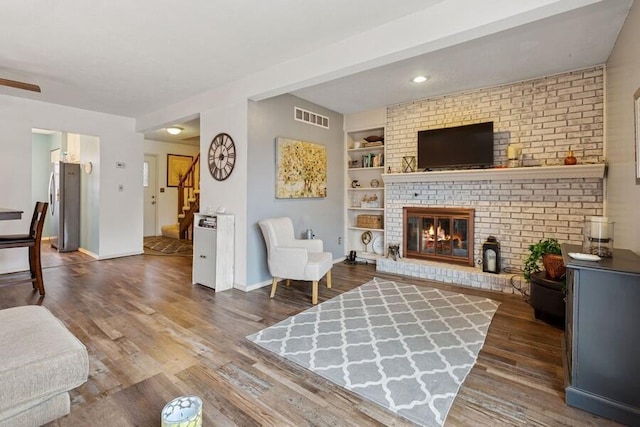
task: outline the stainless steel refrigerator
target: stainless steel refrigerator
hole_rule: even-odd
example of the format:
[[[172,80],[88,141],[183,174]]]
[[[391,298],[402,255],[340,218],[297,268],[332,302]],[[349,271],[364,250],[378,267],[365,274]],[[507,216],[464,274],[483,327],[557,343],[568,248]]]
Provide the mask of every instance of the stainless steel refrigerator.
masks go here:
[[[81,170],[79,164],[71,163],[57,162],[52,164],[52,170],[50,178],[49,189],[50,212],[52,216],[51,227],[51,237],[50,242],[52,247],[58,249],[59,252],[66,252],[75,251],[79,248],[80,238],[80,186]]]

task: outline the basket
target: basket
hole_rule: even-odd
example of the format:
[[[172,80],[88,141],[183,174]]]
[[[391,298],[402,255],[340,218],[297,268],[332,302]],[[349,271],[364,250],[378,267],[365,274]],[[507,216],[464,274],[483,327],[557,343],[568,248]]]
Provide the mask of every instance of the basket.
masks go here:
[[[542,262],[546,271],[547,276],[552,279],[558,279],[565,275],[566,269],[563,260],[562,256],[557,254],[542,254]]]
[[[383,215],[370,215],[364,214],[356,216],[356,226],[360,228],[364,228],[381,229],[383,228]]]
[[[378,201],[362,201],[360,206],[363,208],[379,208],[380,206],[380,202]]]

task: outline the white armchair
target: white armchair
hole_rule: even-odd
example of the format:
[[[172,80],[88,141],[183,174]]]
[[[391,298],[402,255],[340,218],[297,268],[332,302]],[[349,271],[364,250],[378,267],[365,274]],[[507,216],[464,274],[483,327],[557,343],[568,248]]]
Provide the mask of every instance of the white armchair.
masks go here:
[[[318,304],[318,283],[322,277],[326,275],[327,288],[331,288],[331,270],[333,263],[331,252],[323,252],[323,240],[314,239],[310,240],[296,239],[294,235],[294,229],[291,219],[286,217],[259,220],[259,225],[264,237],[267,249],[269,271],[273,278],[270,298],[274,297],[279,279],[286,279],[288,284],[290,279],[297,280],[312,281],[312,304]]]

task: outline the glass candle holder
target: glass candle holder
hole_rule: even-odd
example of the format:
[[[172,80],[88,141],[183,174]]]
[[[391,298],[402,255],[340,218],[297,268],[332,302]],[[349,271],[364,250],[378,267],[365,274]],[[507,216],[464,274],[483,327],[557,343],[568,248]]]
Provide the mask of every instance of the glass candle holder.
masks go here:
[[[202,427],[202,400],[196,396],[183,396],[175,399],[166,404],[161,413],[161,422],[162,427]]]
[[[410,173],[415,172],[416,168],[416,157],[414,156],[404,156],[402,159],[402,172],[405,173]]]
[[[609,221],[607,217],[588,217],[584,224],[584,232],[583,251],[584,253],[596,255],[602,257],[612,257],[613,251],[614,222]]]

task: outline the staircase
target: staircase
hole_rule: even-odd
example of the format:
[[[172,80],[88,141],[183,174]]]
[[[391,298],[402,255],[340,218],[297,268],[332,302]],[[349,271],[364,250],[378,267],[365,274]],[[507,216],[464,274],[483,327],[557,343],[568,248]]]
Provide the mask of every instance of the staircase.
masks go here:
[[[193,232],[194,213],[198,212],[200,199],[200,154],[198,154],[180,181],[178,185],[178,235],[180,239],[189,239]]]

